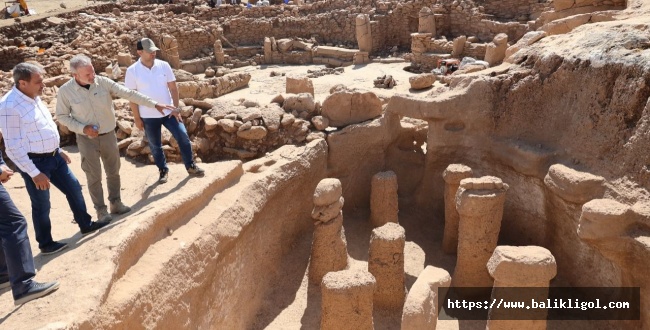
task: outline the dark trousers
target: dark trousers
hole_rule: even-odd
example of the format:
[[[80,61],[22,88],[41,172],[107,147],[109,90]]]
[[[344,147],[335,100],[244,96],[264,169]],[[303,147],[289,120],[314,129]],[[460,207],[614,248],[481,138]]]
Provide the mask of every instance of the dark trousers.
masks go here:
[[[0,277],[5,278],[8,276],[11,284],[13,296],[15,297],[27,291],[32,284],[32,280],[35,275],[35,268],[29,240],[27,233],[27,223],[25,218],[16,207],[4,186],[0,183],[0,238],[1,242],[0,249]]]
[[[193,163],[193,154],[190,140],[185,126],[173,117],[165,116],[160,118],[142,118],[144,125],[145,132],[149,142],[149,146],[156,165],[161,170],[168,170],[164,153],[162,147],[162,134],[161,130],[163,126],[167,128],[178,143],[182,159],[187,170]]]
[[[51,184],[60,190],[66,197],[69,205],[73,213],[73,217],[81,229],[88,228],[91,224],[91,216],[88,214],[80,183],[71,171],[66,163],[58,152],[53,156],[38,158],[32,158],[34,165],[44,174],[50,179]],[[21,171],[20,173],[25,182],[26,188],[30,197],[32,210],[32,216],[36,238],[41,249],[52,243],[50,213],[51,206],[50,201],[50,190],[38,190],[31,177],[27,174]]]

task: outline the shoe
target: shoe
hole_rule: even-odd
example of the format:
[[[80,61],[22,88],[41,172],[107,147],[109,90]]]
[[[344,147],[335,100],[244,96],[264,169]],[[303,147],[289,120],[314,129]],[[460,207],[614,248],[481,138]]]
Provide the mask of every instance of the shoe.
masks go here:
[[[97,217],[98,221],[110,221],[112,220],[112,216],[109,213],[106,207],[105,206],[103,207],[98,209],[97,212]]]
[[[131,211],[131,208],[122,203],[120,200],[114,201],[116,202],[111,203],[110,207],[111,213],[116,214],[123,214]]]
[[[167,182],[168,180],[168,169],[162,169],[164,170],[160,170],[160,175],[158,183],[161,184],[163,184]]]
[[[40,249],[42,255],[48,255],[56,253],[66,248],[67,248],[67,244],[54,241],[53,242],[49,244],[43,248]]]
[[[24,293],[18,296],[14,296],[14,302],[15,306],[19,306],[30,301],[47,295],[59,288],[59,282],[53,282],[41,283],[33,281],[31,287]]]
[[[82,229],[81,230],[82,236],[85,236],[96,231],[101,228],[102,228],[106,226],[111,222],[105,221],[98,221],[94,222],[91,222],[91,225],[86,228]]]
[[[3,290],[7,288],[11,287],[11,284],[8,276],[4,276],[0,277],[0,290]]]
[[[205,174],[205,170],[199,168],[194,162],[187,170],[188,173],[193,176],[202,176]]]

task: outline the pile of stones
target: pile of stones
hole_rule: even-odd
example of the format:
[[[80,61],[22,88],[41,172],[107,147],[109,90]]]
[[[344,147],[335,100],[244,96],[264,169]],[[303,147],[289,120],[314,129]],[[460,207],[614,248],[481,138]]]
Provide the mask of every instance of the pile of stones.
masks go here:
[[[397,84],[392,75],[383,75],[385,76],[376,77],[378,78],[374,80],[374,87],[379,88],[385,88],[389,89],[394,87]]]

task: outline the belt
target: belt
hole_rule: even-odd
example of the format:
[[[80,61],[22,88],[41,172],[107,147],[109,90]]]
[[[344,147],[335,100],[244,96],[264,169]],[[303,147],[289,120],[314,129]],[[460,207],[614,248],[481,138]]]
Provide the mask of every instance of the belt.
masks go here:
[[[58,154],[58,149],[57,147],[54,151],[46,153],[27,153],[28,157],[31,158],[39,158],[52,157],[56,155],[57,152]]]

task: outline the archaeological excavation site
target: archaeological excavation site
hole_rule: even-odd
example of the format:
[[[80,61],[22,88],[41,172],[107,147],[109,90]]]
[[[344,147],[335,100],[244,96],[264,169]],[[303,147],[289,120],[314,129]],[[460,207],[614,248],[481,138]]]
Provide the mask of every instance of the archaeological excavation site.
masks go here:
[[[170,165],[169,182],[161,185],[147,135],[136,126],[129,101],[113,96],[117,143],[121,156],[122,199],[133,208],[96,234],[81,237],[63,195],[53,189],[51,217],[53,235],[70,246],[58,255],[41,255],[34,237],[29,196],[19,174],[3,185],[25,217],[39,280],[61,282],[58,291],[16,308],[10,291],[0,294],[0,329],[463,329],[650,329],[650,2],[643,0],[355,0],[144,1],[27,0],[33,14],[0,20],[0,90],[4,96],[14,85],[12,69],[21,62],[38,63],[45,71],[42,99],[57,124],[63,149],[72,157],[71,170],[79,178],[88,208],[92,209],[75,134],[54,116],[60,87],[71,80],[70,59],[81,53],[91,58],[96,74],[124,84],[127,68],[138,61],[137,41],[149,37],[159,49],[155,57],[170,64],[178,86],[180,115],[190,137],[194,158],[206,172],[202,178],[187,177],[178,144],[167,129],[162,130],[163,151]],[[557,301],[557,292],[575,292],[570,302],[591,302],[589,314],[567,317],[557,308],[540,308],[533,317],[513,319],[514,312],[489,303],[505,300],[531,302],[529,288],[538,301]],[[481,317],[465,317],[451,301],[483,302]],[[0,139],[0,150],[11,168],[13,164]],[[612,288],[606,296],[598,288]]]

